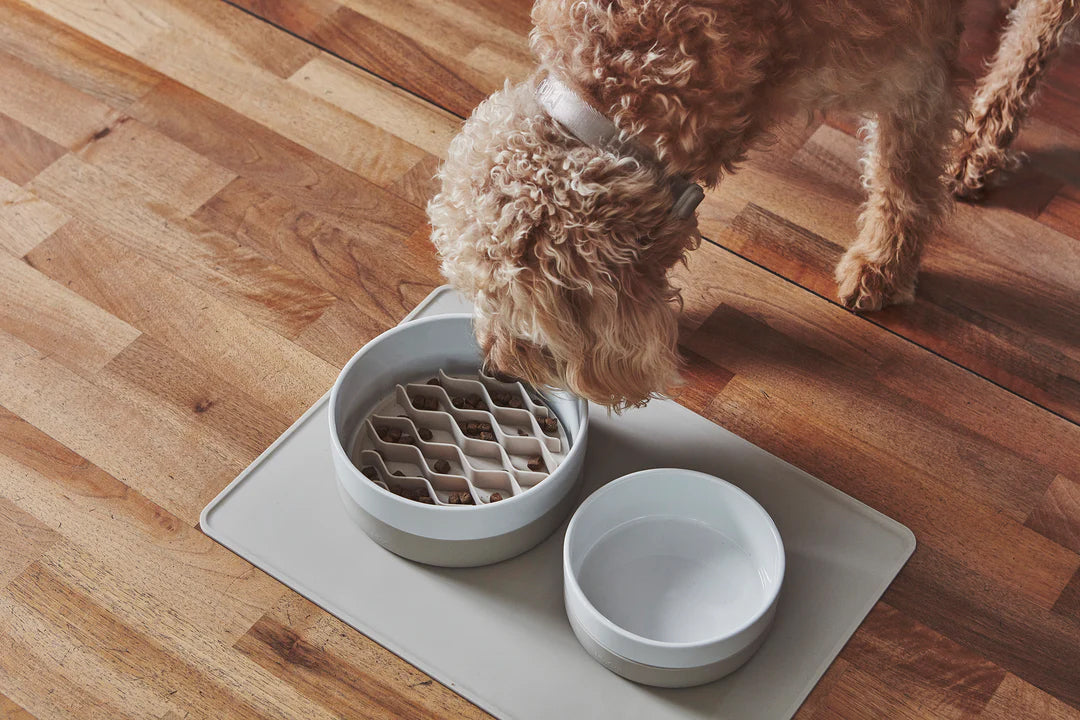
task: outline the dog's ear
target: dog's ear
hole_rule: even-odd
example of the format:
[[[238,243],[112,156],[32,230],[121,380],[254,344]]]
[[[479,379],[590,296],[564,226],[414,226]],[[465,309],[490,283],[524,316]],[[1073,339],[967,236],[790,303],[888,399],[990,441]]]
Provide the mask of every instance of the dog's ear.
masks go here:
[[[499,92],[479,107],[451,146],[448,160],[440,171],[442,190],[429,206],[434,241],[442,257],[444,274],[477,305],[479,338],[492,367],[538,384],[558,385],[611,408],[634,405],[670,388],[677,379],[677,291],[670,286],[666,272],[698,242],[695,220],[675,218],[671,211],[675,200],[667,181],[653,166],[580,143],[539,110],[528,84]]]

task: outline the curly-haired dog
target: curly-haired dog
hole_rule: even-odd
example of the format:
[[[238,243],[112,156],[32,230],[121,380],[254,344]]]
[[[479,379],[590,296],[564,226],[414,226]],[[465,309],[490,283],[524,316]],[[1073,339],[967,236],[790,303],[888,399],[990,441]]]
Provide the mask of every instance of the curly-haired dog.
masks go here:
[[[441,189],[428,208],[445,275],[477,305],[477,336],[491,367],[534,383],[561,386],[603,405],[622,409],[670,389],[678,381],[677,320],[679,294],[667,274],[699,241],[693,212],[697,181],[713,187],[782,117],[824,108],[866,112],[863,182],[868,193],[855,240],[835,271],[841,300],[850,308],[871,310],[913,298],[921,246],[950,204],[945,176],[949,146],[960,116],[953,86],[960,29],[959,3],[945,0],[537,0],[531,44],[540,65],[531,79],[496,93],[474,110],[440,170]],[[955,167],[960,186],[990,167],[986,148],[1002,140],[996,135],[975,143]],[[1057,6],[1062,17],[1075,13],[1075,0],[1020,0],[1019,13],[1030,7]]]

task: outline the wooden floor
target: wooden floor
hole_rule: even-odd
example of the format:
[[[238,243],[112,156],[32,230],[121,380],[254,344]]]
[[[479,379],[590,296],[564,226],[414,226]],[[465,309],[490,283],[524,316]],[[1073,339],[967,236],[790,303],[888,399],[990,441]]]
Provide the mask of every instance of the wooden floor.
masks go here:
[[[0,0],[0,698],[0,718],[482,717],[481,711],[203,536],[196,528],[199,510],[328,388],[345,359],[440,284],[423,211],[434,169],[463,117],[488,92],[528,73],[528,3],[522,0],[104,0]],[[682,403],[913,528],[919,549],[798,713],[806,718],[1080,718],[1080,52],[1073,46],[1057,66],[1019,145],[1030,154],[1025,170],[980,205],[962,205],[928,252],[918,302],[862,318],[837,306],[829,271],[851,239],[859,198],[852,120],[838,117],[788,128],[772,152],[758,154],[704,203],[700,222],[708,239],[681,277],[688,303],[682,329],[692,370]],[[997,2],[980,0],[971,8],[966,63],[975,68],[993,45]]]

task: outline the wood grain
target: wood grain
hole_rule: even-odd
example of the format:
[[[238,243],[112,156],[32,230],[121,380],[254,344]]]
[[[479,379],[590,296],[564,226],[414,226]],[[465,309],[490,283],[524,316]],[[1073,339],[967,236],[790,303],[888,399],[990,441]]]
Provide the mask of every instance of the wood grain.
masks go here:
[[[202,535],[196,528],[200,509],[320,396],[358,347],[399,320],[441,281],[424,212],[437,166],[462,119],[486,94],[530,72],[528,0],[233,0],[0,0],[0,450],[0,718],[353,717],[481,718],[483,711]],[[919,545],[912,560],[869,615],[797,714],[798,718],[1080,718],[1080,196],[1080,51],[1067,48],[1019,141],[1028,165],[979,204],[960,206],[930,246],[917,302],[865,318],[834,303],[831,267],[852,240],[859,206],[857,119],[839,116],[790,122],[701,205],[700,224],[707,240],[676,275],[686,303],[680,321],[686,380],[675,396],[681,403],[914,529]],[[972,0],[962,62],[976,71],[1004,15],[996,0]]]

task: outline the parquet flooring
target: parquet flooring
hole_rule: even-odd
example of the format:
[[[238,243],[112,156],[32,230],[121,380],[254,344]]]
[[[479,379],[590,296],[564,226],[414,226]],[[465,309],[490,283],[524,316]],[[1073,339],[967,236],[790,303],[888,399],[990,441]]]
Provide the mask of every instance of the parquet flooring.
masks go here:
[[[0,718],[483,717],[482,711],[203,536],[196,528],[199,510],[325,391],[355,348],[399,320],[440,281],[424,215],[432,174],[463,117],[489,92],[528,73],[529,4],[521,0],[0,0],[0,490]],[[700,212],[706,242],[679,276],[686,298],[682,343],[691,364],[680,402],[913,528],[918,551],[798,713],[798,718],[1080,718],[1080,50],[1066,48],[1018,145],[1029,155],[1024,170],[977,205],[961,205],[928,250],[917,303],[864,317],[845,312],[834,300],[830,269],[852,239],[859,195],[853,118],[829,117],[790,126],[708,197]],[[971,1],[964,62],[976,72],[1001,20],[998,2]]]

